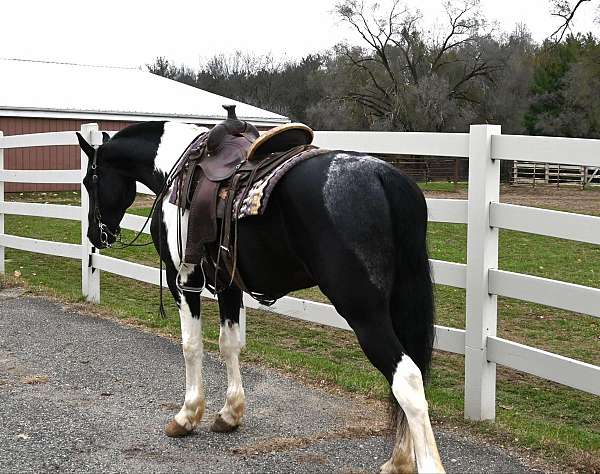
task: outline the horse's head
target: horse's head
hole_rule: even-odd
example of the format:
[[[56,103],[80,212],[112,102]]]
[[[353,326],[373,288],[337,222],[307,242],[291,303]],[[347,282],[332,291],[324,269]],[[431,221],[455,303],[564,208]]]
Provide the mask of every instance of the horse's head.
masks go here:
[[[120,232],[119,225],[127,209],[134,201],[136,194],[136,181],[126,174],[115,159],[110,146],[108,134],[103,134],[104,143],[96,149],[89,144],[78,132],[77,135],[80,146],[88,157],[88,163],[87,172],[83,182],[89,197],[88,228],[87,237],[96,248],[107,248],[115,242]]]

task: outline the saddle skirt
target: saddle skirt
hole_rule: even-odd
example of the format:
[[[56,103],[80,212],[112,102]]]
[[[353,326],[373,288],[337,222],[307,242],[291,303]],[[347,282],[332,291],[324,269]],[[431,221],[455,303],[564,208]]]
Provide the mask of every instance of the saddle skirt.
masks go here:
[[[239,190],[236,194],[234,201],[234,208],[237,209],[236,218],[239,219],[250,216],[262,215],[266,209],[273,190],[283,176],[295,166],[301,162],[330,151],[312,146],[308,146],[300,149],[285,160],[281,162],[268,173],[253,182],[245,196],[243,192]]]

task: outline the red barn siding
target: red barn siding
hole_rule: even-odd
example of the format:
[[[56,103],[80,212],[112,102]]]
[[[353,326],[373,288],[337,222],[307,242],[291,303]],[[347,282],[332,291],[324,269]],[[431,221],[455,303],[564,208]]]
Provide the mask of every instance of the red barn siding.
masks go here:
[[[76,146],[57,146],[53,147],[36,147],[4,150],[4,165],[6,169],[80,169],[80,149]],[[7,135],[65,131],[78,131],[83,123],[97,122],[101,130],[119,130],[132,123],[128,121],[104,121],[59,119],[9,117],[0,117],[0,129]],[[79,190],[79,185],[57,184],[6,183],[5,192],[50,191]]]

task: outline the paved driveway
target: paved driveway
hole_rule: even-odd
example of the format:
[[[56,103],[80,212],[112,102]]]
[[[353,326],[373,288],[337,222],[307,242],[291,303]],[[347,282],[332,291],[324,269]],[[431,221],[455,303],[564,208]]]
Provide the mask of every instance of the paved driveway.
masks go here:
[[[269,370],[246,366],[242,370],[249,408],[243,426],[233,434],[209,433],[209,422],[222,403],[226,385],[224,368],[217,355],[206,353],[204,365],[208,416],[193,436],[183,439],[170,439],[163,435],[163,426],[176,411],[183,395],[184,379],[183,359],[179,345],[169,340],[104,319],[76,313],[44,299],[14,296],[0,291],[0,472],[21,472],[47,470],[90,472],[283,472],[376,472],[391,452],[391,440],[374,429],[359,402],[312,388]],[[438,443],[448,472],[529,472],[522,463],[501,450],[452,433],[437,430]]]

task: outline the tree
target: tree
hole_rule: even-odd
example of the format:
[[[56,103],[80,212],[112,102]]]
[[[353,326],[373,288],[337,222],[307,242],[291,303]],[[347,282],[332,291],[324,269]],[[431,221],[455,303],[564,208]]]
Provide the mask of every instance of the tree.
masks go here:
[[[473,116],[473,106],[479,102],[478,91],[481,81],[488,80],[499,65],[485,54],[491,39],[490,32],[484,30],[485,24],[481,19],[478,0],[469,0],[462,3],[446,2],[444,6],[448,22],[448,29],[440,37],[427,37],[421,27],[421,15],[406,8],[400,8],[400,2],[395,0],[385,12],[379,3],[350,0],[343,0],[336,5],[335,10],[341,19],[357,32],[363,43],[362,47],[338,46],[338,54],[345,59],[354,78],[354,87],[350,87],[340,99],[360,105],[368,112],[375,127],[396,130],[453,130],[463,128]]]
[[[307,108],[321,100],[324,96],[321,78],[321,70],[328,56],[322,54],[311,54],[297,61],[279,61],[268,55],[258,55],[237,51],[229,55],[218,54],[207,60],[196,72],[184,66],[178,66],[163,57],[156,58],[154,63],[146,66],[150,72],[200,88],[222,96],[280,113],[298,121],[308,121]]]
[[[175,78],[177,74],[178,67],[173,64],[167,59],[161,56],[155,59],[154,63],[150,64],[146,64],[148,71],[154,74],[171,79]]]
[[[196,75],[193,70],[182,65],[181,66],[177,66],[164,57],[157,57],[154,62],[154,63],[146,65],[148,71],[154,74],[191,85],[194,85],[196,81]]]
[[[525,118],[525,123],[530,134],[538,134],[590,138],[599,137],[600,127],[598,120],[600,101],[598,95],[600,82],[597,75],[600,71],[600,43],[591,35],[570,35],[561,43],[546,42],[538,54],[531,89],[531,104]]]
[[[531,84],[534,72],[535,60],[538,48],[526,26],[521,24],[510,34],[501,38],[499,42],[497,55],[502,63],[502,67],[496,71],[490,86],[484,89],[484,94],[479,111],[478,122],[488,122],[501,124],[503,133],[516,134],[527,133],[524,124],[524,117],[530,107],[531,89]]]

